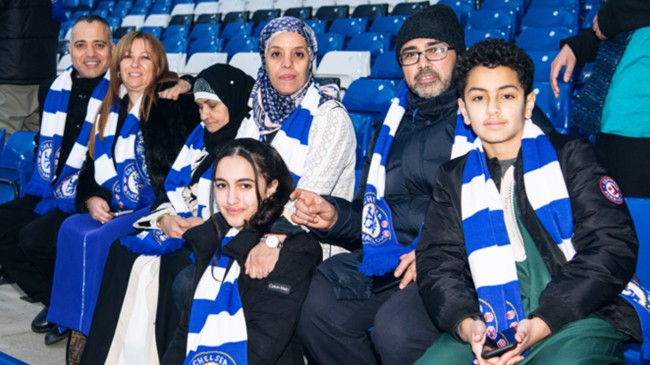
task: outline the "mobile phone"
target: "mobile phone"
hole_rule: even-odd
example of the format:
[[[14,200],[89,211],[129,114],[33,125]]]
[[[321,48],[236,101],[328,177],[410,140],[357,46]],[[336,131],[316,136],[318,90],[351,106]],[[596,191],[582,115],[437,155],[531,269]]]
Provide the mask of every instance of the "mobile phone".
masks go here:
[[[402,277],[395,277],[392,272],[388,272],[390,273],[380,276],[374,276],[372,283],[372,292],[377,294],[395,287],[402,281]]]
[[[118,217],[122,215],[129,214],[134,212],[134,210],[123,210],[121,211],[113,212],[113,217]]]
[[[498,357],[502,355],[506,352],[516,347],[517,342],[513,341],[514,342],[509,343],[502,347],[500,347],[490,339],[486,338],[484,345],[483,351],[481,355],[482,358],[485,359],[496,357]]]

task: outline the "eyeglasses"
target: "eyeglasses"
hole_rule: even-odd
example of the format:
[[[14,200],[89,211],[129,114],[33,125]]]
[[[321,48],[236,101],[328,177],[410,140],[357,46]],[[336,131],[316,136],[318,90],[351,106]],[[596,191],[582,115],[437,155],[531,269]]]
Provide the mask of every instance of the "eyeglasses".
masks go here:
[[[437,61],[442,60],[446,58],[448,54],[448,50],[453,50],[454,48],[450,46],[436,46],[419,52],[413,51],[408,51],[400,54],[399,59],[401,66],[408,66],[413,65],[419,62],[421,54],[429,61]]]

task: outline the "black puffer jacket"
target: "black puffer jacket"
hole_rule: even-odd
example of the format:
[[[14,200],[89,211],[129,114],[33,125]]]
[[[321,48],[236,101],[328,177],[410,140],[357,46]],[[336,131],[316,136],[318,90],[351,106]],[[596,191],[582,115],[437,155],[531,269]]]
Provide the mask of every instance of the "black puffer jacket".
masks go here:
[[[552,278],[539,298],[539,307],[532,313],[527,313],[544,319],[553,333],[566,324],[594,314],[610,322],[615,328],[637,340],[641,338],[640,326],[635,310],[619,295],[634,273],[637,255],[638,242],[626,204],[618,205],[607,199],[601,190],[601,178],[607,174],[590,143],[572,137],[555,134],[549,137],[556,150],[571,202],[575,230],[572,241],[577,253],[569,263],[542,225],[526,197],[520,157],[515,164],[515,181],[517,202],[523,223],[533,239]],[[455,336],[457,326],[465,317],[480,316],[477,296],[471,276],[465,248],[461,214],[461,185],[467,155],[444,164],[438,174],[432,200],[425,219],[425,224],[416,252],[418,286],[427,310],[437,327]],[[492,176],[501,176],[499,162],[492,158],[487,164]]]
[[[308,290],[313,271],[322,259],[322,249],[314,237],[303,232],[287,238],[272,272],[265,279],[252,279],[245,273],[244,264],[249,252],[259,241],[261,235],[244,229],[232,239],[222,252],[236,260],[242,269],[238,281],[238,287],[245,316],[248,336],[248,364],[253,365],[303,365],[302,346],[294,333],[301,307]],[[203,224],[187,231],[183,237],[192,248],[196,258],[196,265],[193,286],[195,290],[203,274],[207,268],[220,242],[216,233],[215,222],[219,225],[219,231],[225,234],[230,228],[221,215],[218,214]],[[191,301],[186,299],[180,323],[173,341],[161,362],[162,365],[182,364],[185,358],[187,341],[187,334],[191,308]]]
[[[51,0],[0,0],[0,58],[1,62],[0,69],[0,84],[14,84],[35,85],[55,76],[56,70],[59,23],[52,19],[52,11]]]

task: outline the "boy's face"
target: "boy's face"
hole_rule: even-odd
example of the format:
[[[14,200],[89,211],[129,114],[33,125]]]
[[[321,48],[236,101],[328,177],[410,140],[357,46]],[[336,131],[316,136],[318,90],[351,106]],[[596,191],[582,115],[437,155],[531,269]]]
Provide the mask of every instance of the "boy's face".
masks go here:
[[[503,66],[492,68],[477,66],[469,72],[463,98],[459,99],[459,105],[465,121],[481,139],[485,152],[490,159],[496,157],[501,160],[516,158],[521,142],[525,120],[531,117],[535,99],[535,93],[525,95],[516,73],[513,69]]]

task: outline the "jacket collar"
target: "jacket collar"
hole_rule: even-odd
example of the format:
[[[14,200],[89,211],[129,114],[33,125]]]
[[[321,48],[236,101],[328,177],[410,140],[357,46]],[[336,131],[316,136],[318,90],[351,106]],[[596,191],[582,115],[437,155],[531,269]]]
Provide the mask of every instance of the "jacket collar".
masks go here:
[[[424,126],[436,123],[442,121],[454,116],[458,113],[457,94],[456,90],[452,87],[440,95],[429,99],[424,99],[417,96],[410,91],[407,93],[408,107],[405,113],[405,117],[417,126]]]

